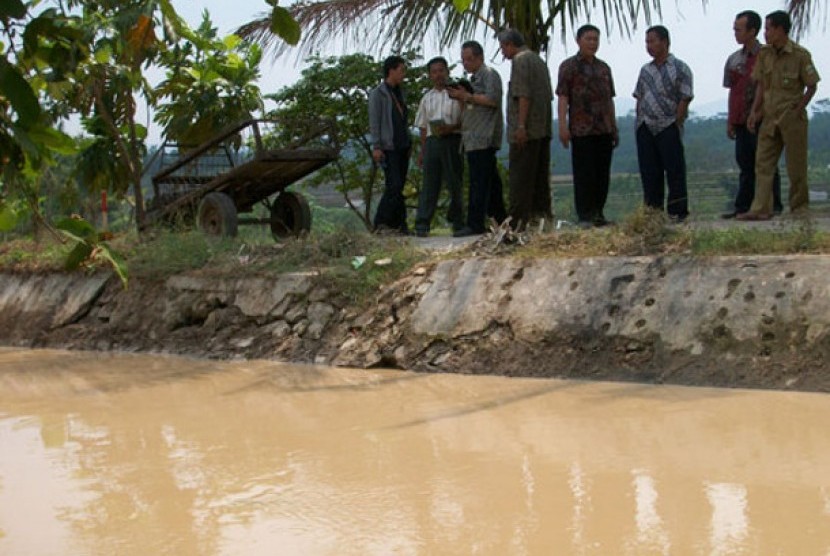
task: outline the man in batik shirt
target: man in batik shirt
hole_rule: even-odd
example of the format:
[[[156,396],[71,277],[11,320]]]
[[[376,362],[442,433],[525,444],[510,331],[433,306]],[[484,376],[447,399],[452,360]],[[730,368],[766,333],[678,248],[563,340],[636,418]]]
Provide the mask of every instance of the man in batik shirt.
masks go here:
[[[579,28],[577,32],[578,53],[560,64],[557,89],[558,106],[559,137],[563,147],[571,149],[575,207],[579,224],[584,227],[608,225],[604,212],[609,189],[612,153],[618,142],[614,103],[615,90],[610,67],[596,56],[600,41],[600,30],[589,23]]]
[[[646,47],[653,60],[642,67],[634,93],[636,100],[638,161],[646,206],[664,211],[665,184],[668,183],[668,197],[665,208],[672,222],[683,222],[689,215],[684,146],[682,139],[683,126],[688,116],[688,107],[693,97],[693,77],[689,66],[669,53],[670,41],[669,30],[657,24],[646,31]]]

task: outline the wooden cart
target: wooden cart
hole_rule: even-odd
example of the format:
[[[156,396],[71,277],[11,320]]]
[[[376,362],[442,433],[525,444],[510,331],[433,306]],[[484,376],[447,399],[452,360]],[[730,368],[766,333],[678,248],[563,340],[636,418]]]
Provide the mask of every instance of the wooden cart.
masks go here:
[[[239,224],[269,224],[275,238],[302,235],[311,229],[311,213],[307,201],[301,194],[285,190],[292,184],[337,159],[338,153],[335,148],[309,145],[311,140],[325,135],[328,128],[319,127],[287,147],[272,149],[266,147],[268,128],[277,124],[268,120],[248,120],[230,128],[195,148],[187,149],[172,143],[165,143],[160,154],[162,170],[152,177],[155,196],[148,207],[148,222],[195,222],[199,229],[211,235],[236,236]],[[263,203],[269,211],[269,218],[240,218],[238,213],[251,213],[257,203]]]

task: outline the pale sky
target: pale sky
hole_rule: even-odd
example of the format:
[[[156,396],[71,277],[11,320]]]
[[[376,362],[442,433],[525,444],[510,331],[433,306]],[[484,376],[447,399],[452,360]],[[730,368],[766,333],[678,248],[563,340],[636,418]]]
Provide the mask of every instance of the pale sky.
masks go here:
[[[784,8],[785,0],[710,0],[705,8],[701,0],[663,0],[662,20],[653,20],[652,24],[664,24],[671,33],[671,52],[690,66],[694,74],[695,99],[690,108],[707,116],[726,108],[726,91],[722,88],[723,68],[727,56],[737,48],[732,31],[734,15],[745,9],[753,9],[763,17],[769,12]],[[649,61],[645,48],[645,22],[641,21],[630,39],[615,31],[606,37],[603,20],[593,20],[594,24],[603,29],[602,43],[598,56],[611,65],[615,81],[618,101],[624,109],[631,106],[631,96],[641,65]],[[269,8],[264,0],[172,0],[176,9],[193,26],[198,25],[203,10],[207,9],[221,33],[227,34]],[[822,8],[819,20],[800,43],[811,51],[816,66],[824,81],[820,83],[816,99],[830,97],[830,55],[825,47],[828,36],[824,18],[826,11]],[[262,78],[260,84],[263,93],[270,93],[298,79],[300,68],[295,63],[295,57],[289,54],[274,62],[266,58],[261,65]],[[559,29],[555,29],[549,61],[554,82],[558,65],[566,57],[576,53],[575,39],[563,45],[559,39]],[[498,44],[493,40],[483,40],[488,63],[499,70],[506,83],[511,65],[498,54]],[[436,50],[434,44],[424,44],[425,57],[442,54],[452,63],[459,61],[459,46],[444,52]],[[332,42],[332,50],[343,53],[340,42]],[[370,53],[379,58],[393,50],[391,44],[387,51]],[[460,62],[454,73],[461,75]]]

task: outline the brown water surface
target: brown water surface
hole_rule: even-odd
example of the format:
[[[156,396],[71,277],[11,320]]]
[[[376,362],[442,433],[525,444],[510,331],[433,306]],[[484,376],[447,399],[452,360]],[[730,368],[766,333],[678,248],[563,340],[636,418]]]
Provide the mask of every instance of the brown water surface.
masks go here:
[[[0,350],[0,555],[383,554],[830,554],[830,395],[419,374],[293,366],[262,361],[229,363],[151,356]]]

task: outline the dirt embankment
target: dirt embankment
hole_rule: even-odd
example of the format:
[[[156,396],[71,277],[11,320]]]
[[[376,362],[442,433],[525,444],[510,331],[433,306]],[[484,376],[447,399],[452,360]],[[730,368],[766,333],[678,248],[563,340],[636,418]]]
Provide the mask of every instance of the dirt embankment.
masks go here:
[[[320,285],[313,274],[293,274],[274,277],[220,278],[195,275],[177,276],[164,281],[133,281],[125,292],[118,282],[105,276],[0,274],[0,341],[7,345],[85,349],[165,352],[222,358],[268,358],[320,364],[411,369],[417,371],[620,380],[678,384],[830,391],[830,258],[819,256],[787,257],[532,259],[460,259],[420,266],[384,290],[366,307],[350,307],[337,293]]]

